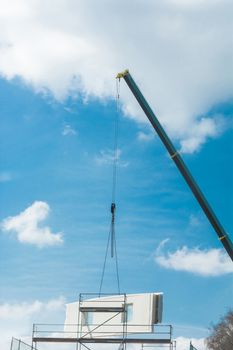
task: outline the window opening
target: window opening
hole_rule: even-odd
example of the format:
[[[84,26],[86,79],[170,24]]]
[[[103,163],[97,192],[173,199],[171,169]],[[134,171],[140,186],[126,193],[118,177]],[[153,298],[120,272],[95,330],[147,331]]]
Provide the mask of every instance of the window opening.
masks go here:
[[[122,323],[124,323],[131,322],[133,318],[133,304],[126,304],[125,308],[126,308],[125,312],[123,313],[122,314]]]
[[[85,326],[92,325],[93,323],[93,313],[91,312],[83,312],[82,315],[82,324]]]

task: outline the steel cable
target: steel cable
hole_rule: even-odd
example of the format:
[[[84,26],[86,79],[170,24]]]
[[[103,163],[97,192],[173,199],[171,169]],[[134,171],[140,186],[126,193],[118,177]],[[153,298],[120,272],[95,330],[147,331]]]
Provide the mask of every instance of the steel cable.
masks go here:
[[[111,238],[111,257],[113,258],[115,254],[115,259],[116,275],[118,292],[120,295],[120,286],[119,269],[117,251],[116,239],[115,230],[115,210],[116,206],[115,204],[116,196],[117,174],[117,168],[119,156],[118,144],[119,128],[119,117],[120,105],[119,101],[120,97],[120,80],[116,78],[116,110],[115,117],[114,134],[113,157],[113,162],[112,167],[113,165],[112,178],[112,200],[111,209],[112,217],[110,227],[105,254],[103,267],[101,277],[99,292],[99,296],[100,296],[102,289],[104,278],[106,266],[109,247]]]

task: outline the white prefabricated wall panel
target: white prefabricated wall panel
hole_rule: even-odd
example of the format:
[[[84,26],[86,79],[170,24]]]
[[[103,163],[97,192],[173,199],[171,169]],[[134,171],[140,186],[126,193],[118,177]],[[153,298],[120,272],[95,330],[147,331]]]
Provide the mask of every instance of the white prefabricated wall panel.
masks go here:
[[[103,307],[109,308],[116,307],[122,307],[124,304],[124,300],[123,296],[110,296],[108,297],[104,297],[82,301],[81,304],[78,302],[67,304],[65,326],[65,332],[69,332],[67,336],[82,336],[86,333],[90,333],[87,336],[97,337],[120,336],[122,335],[124,322],[124,313],[108,312],[91,312],[91,321],[89,324],[85,324],[84,313],[79,311],[79,305],[82,307]],[[152,324],[162,321],[162,293],[145,293],[143,294],[130,294],[126,295],[125,304],[130,305],[132,312],[130,320],[127,321],[127,332],[140,332],[147,333],[152,331]],[[95,330],[93,330],[98,324],[100,326]],[[82,324],[78,329],[77,323]],[[113,315],[117,315],[110,320],[109,320]],[[107,324],[102,325],[105,321]]]

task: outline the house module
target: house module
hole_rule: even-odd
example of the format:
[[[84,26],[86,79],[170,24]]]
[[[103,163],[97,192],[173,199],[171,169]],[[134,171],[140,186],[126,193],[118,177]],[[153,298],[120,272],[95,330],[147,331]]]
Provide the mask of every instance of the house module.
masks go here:
[[[127,326],[127,332],[135,332],[133,331],[149,333],[153,330],[153,325],[162,322],[163,294],[161,293],[148,293],[144,294],[129,294],[105,296],[85,299],[91,296],[90,294],[86,295],[81,294],[78,302],[67,304],[66,317],[64,329],[71,337],[75,334],[77,334],[81,337],[94,338],[96,337],[107,338],[108,336],[115,337],[119,335],[123,332],[123,328]],[[73,326],[69,326],[72,325],[79,325],[78,329]],[[68,333],[71,329],[72,333]]]
[[[87,349],[92,350],[143,350],[163,350],[167,349],[171,350],[175,350],[175,343],[172,339],[172,326],[162,324],[163,304],[163,293],[143,293],[139,294],[80,294],[78,301],[66,304],[66,315],[64,324],[33,324],[32,345],[28,345],[16,339],[13,339],[11,350],[83,350]]]

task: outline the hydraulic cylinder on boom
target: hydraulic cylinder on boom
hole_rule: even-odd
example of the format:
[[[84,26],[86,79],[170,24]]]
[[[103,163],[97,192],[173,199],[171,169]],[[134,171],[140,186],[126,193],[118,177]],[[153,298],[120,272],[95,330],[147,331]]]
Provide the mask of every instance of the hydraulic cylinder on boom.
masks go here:
[[[220,223],[213,210],[206,199],[187,167],[182,158],[180,154],[175,148],[173,144],[168,136],[154,113],[133,79],[128,70],[126,70],[123,72],[118,74],[116,78],[119,79],[124,78],[124,79],[146,115],[169,153],[171,158],[174,162],[191,190],[218,236],[219,239],[233,262],[233,245],[228,235]]]

